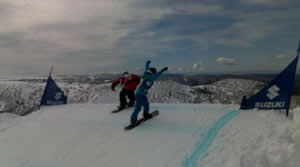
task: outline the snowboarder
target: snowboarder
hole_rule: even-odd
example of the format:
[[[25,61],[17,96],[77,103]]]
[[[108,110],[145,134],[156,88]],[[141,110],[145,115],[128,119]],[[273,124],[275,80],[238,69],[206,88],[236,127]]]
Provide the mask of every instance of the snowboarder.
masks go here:
[[[151,113],[150,115],[149,112],[149,104],[147,96],[148,91],[152,86],[155,80],[164,72],[168,70],[168,67],[163,68],[161,71],[157,72],[156,68],[152,67],[149,67],[151,61],[147,61],[145,65],[145,69],[144,73],[142,77],[143,80],[141,84],[137,90],[136,97],[136,105],[133,113],[132,114],[130,119],[131,125],[135,124],[137,121],[138,115],[143,105],[144,112],[143,113],[144,118],[146,118],[147,119],[152,117]]]
[[[120,76],[117,80],[113,81],[111,87],[112,91],[115,91],[115,88],[120,82],[122,87],[123,87],[119,95],[120,97],[120,104],[118,108],[119,112],[127,107],[132,107],[134,106],[136,97],[135,96],[135,91],[140,82],[141,78],[140,76],[133,74],[129,74],[128,72],[124,72],[121,77]],[[128,97],[129,101],[129,103],[127,103],[127,101],[126,97]]]

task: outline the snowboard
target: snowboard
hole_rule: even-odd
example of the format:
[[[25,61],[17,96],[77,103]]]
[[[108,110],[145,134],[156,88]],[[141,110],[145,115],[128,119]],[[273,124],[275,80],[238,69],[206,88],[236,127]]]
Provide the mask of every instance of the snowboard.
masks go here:
[[[124,128],[125,132],[126,131],[130,130],[140,125],[148,120],[149,120],[157,116],[158,114],[159,116],[159,111],[157,110],[154,111],[149,113],[150,114],[153,116],[151,118],[147,118],[146,120],[146,118],[142,118],[138,119],[136,123],[135,124],[131,124],[125,127]]]
[[[133,106],[131,107],[127,107],[121,110],[117,109],[114,110],[110,113],[118,113],[125,110],[132,108],[133,108]]]

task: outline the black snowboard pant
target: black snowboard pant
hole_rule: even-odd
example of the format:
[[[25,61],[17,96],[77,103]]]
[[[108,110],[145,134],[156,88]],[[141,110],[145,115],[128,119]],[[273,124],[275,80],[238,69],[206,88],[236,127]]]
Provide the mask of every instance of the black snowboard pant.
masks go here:
[[[120,109],[122,109],[126,108],[126,105],[130,106],[134,106],[136,97],[135,96],[135,90],[128,90],[122,89],[122,91],[120,93]],[[129,99],[129,103],[127,103],[127,98]]]

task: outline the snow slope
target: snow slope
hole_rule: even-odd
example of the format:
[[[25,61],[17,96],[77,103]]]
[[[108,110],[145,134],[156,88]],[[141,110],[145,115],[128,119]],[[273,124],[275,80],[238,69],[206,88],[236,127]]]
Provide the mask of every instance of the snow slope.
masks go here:
[[[296,142],[296,152],[294,156],[297,161],[296,164],[300,164],[300,157],[299,159],[300,155],[300,107],[295,108],[292,112],[291,112],[293,116],[294,124],[295,122],[296,126],[293,136],[293,138]]]
[[[23,118],[0,133],[0,158],[1,166],[10,167],[98,167],[192,167],[255,167],[296,167],[293,158],[295,158],[295,143],[291,137],[294,126],[293,121],[280,114],[272,111],[260,112],[240,112],[237,106],[226,105],[196,104],[152,104],[151,109],[160,109],[160,115],[131,131],[126,132],[122,129],[128,122],[131,110],[126,110],[117,114],[111,114],[110,111],[115,108],[116,104],[71,104],[63,106],[46,107]]]

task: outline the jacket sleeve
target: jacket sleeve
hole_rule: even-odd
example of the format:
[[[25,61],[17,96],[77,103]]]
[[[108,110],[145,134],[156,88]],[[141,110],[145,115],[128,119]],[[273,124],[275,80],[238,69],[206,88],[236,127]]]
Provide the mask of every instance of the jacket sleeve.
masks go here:
[[[146,76],[147,74],[148,68],[149,70],[150,63],[148,64],[147,62],[145,65],[145,69],[142,77]]]
[[[155,74],[151,77],[152,81],[153,81],[160,77],[161,74],[164,73],[164,69],[161,70]]]
[[[114,90],[116,86],[120,83],[121,77],[116,80],[112,82],[111,89]]]
[[[132,75],[132,80],[136,81],[138,85],[140,83],[141,77],[138,75]]]
[[[151,80],[153,81],[160,77],[160,75],[164,72],[160,71],[156,73],[151,76]]]

